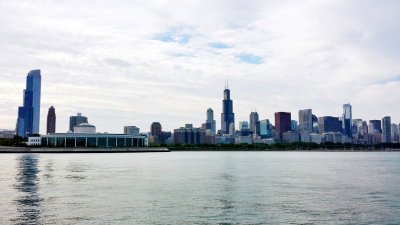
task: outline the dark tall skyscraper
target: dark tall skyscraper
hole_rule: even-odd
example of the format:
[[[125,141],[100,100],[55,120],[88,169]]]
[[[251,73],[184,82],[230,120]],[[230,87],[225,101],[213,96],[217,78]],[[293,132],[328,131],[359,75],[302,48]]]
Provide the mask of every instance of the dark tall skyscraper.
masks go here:
[[[280,137],[278,138],[282,139],[282,135],[284,132],[291,131],[291,113],[287,112],[276,112],[275,115],[275,126],[276,134]]]
[[[352,137],[352,129],[351,131],[352,123],[352,106],[349,104],[344,104],[343,107],[343,125],[342,123],[343,129],[343,134],[347,135],[348,137]]]
[[[392,142],[391,137],[391,117],[387,116],[382,119],[382,142],[389,143],[391,143]]]
[[[162,127],[160,123],[158,122],[153,122],[151,125],[150,129],[151,135],[152,136],[154,137],[154,143],[156,143],[156,144],[161,142],[162,136]]]
[[[75,130],[73,128],[78,125],[84,123],[88,123],[88,118],[84,116],[83,117],[81,113],[77,113],[77,115],[75,116],[71,116],[70,119],[69,130],[71,131]]]
[[[40,118],[40,110],[41,88],[41,74],[40,70],[33,70],[28,73],[26,81],[26,88],[24,91],[23,106],[18,108],[18,116],[16,130],[17,135],[22,137],[26,137],[32,134],[39,134]]]
[[[207,111],[207,114],[206,125],[205,129],[209,129],[213,131],[211,132],[214,134],[216,134],[216,121],[214,119],[214,114],[213,109],[209,108]]]
[[[369,122],[368,133],[372,134],[377,133],[382,133],[382,129],[381,122],[380,120],[370,120]]]
[[[226,85],[226,87],[224,91],[224,99],[222,102],[221,124],[221,130],[222,134],[229,134],[230,132],[230,130],[234,129],[234,123],[233,102],[230,98],[230,91],[228,87],[228,85]]]
[[[56,117],[55,108],[52,106],[51,106],[48,111],[47,120],[47,129],[46,133],[49,134],[57,133],[56,132]]]

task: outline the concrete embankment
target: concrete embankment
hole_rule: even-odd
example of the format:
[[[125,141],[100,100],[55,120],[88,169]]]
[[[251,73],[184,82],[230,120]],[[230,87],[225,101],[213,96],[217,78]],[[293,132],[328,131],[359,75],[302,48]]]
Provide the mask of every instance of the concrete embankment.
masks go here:
[[[162,152],[169,152],[169,148],[46,148],[12,147],[0,147],[0,153],[139,153]]]

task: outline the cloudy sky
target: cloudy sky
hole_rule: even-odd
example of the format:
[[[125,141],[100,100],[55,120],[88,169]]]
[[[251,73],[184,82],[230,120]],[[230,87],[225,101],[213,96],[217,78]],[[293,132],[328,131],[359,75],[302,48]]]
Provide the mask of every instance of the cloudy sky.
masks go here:
[[[279,111],[292,111],[292,118],[297,119],[299,109],[311,108],[317,116],[341,116],[343,103],[351,103],[353,107],[353,118],[380,119],[387,115],[392,116],[392,122],[400,123],[400,0],[346,0],[278,1],[256,0],[198,1],[170,0],[166,1],[130,0],[105,1],[77,0],[60,1],[40,0],[0,0],[0,128],[14,129],[17,116],[17,107],[22,104],[22,91],[25,87],[26,74],[33,69],[42,69],[42,90],[41,133],[45,132],[47,110],[52,104],[57,110],[57,132],[65,132],[68,128],[69,116],[80,112],[89,117],[89,122],[96,125],[99,132],[122,132],[124,125],[135,125],[147,132],[152,121],[160,121],[164,130],[171,130],[189,123],[199,126],[205,119],[207,108],[213,108],[219,128],[222,96],[225,79],[229,81],[237,121],[248,120],[249,113],[254,109],[258,111],[261,119],[270,119],[274,122],[273,113]]]

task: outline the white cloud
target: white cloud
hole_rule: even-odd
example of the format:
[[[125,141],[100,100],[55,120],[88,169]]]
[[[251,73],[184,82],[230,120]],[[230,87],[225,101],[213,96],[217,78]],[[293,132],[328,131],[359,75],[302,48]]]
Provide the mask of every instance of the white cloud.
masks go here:
[[[396,44],[400,43],[399,20],[400,3],[396,1],[284,1],[121,1],[66,1],[62,2],[46,1],[14,1],[2,0],[0,4],[0,68],[1,128],[11,128],[15,126],[17,108],[22,102],[22,90],[25,84],[25,76],[30,69],[42,68],[42,106],[41,131],[44,132],[47,109],[51,104],[56,107],[58,132],[67,131],[69,116],[81,111],[100,131],[121,132],[124,125],[136,125],[146,132],[153,121],[160,121],[165,129],[170,130],[186,123],[193,123],[198,126],[204,121],[207,108],[212,107],[218,120],[221,109],[222,90],[225,80],[229,78],[237,121],[247,120],[251,109],[257,108],[261,118],[273,119],[273,113],[277,111],[291,111],[297,119],[297,110],[311,107],[317,116],[329,115],[340,116],[342,104],[349,102],[353,104],[354,118],[379,119],[386,115],[391,115],[393,121],[400,122],[397,90],[400,84],[396,78],[400,75],[399,55]],[[244,63],[239,59],[241,55],[254,56],[259,64]],[[167,41],[170,34],[173,41]]]

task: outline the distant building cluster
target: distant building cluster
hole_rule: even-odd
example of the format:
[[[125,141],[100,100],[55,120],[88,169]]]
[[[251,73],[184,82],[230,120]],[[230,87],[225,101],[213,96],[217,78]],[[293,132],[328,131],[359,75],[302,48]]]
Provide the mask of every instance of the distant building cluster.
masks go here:
[[[289,112],[275,112],[274,117],[274,124],[268,119],[261,119],[257,111],[253,109],[249,116],[249,121],[238,121],[238,130],[235,126],[235,114],[233,108],[233,102],[228,84],[226,84],[223,94],[220,129],[217,131],[213,108],[207,109],[205,122],[199,127],[195,127],[191,124],[186,124],[171,131],[164,131],[160,122],[153,122],[150,126],[150,133],[141,133],[139,128],[133,125],[123,127],[123,134],[97,133],[94,125],[89,124],[88,118],[80,113],[70,117],[68,133],[56,133],[56,110],[52,105],[48,110],[46,135],[39,136],[41,85],[41,70],[33,70],[28,73],[26,81],[26,88],[23,92],[23,105],[18,108],[18,117],[15,131],[5,130],[0,130],[0,138],[10,138],[15,135],[23,137],[32,137],[32,144],[40,144],[73,147],[107,146],[111,147],[128,146],[144,146],[148,143],[157,144],[225,144],[262,143],[266,144],[304,142],[309,143],[347,143],[371,145],[382,143],[399,143],[399,124],[392,123],[390,115],[378,120],[371,120],[353,119],[351,104],[343,104],[343,113],[340,117],[330,116],[324,116],[318,117],[314,115],[312,109],[303,109],[298,111],[298,120]]]
[[[276,112],[274,116],[275,125],[268,119],[259,119],[259,114],[255,111],[251,112],[249,116],[249,121],[239,121],[239,129],[235,129],[235,115],[233,109],[233,102],[230,96],[230,90],[227,85],[223,93],[221,120],[221,129],[216,131],[215,126],[215,122],[212,109],[208,109],[206,121],[201,127],[197,128],[191,124],[187,124],[183,127],[174,130],[172,139],[173,143],[190,144],[241,144],[245,143],[249,144],[258,143],[270,144],[279,143],[291,143],[298,142],[315,143],[319,144],[328,142],[335,143],[347,143],[371,145],[382,143],[399,143],[399,125],[391,122],[391,118],[388,115],[380,120],[371,120],[368,122],[361,119],[353,119],[351,104],[343,104],[343,113],[341,117],[327,116],[318,117],[312,113],[312,109],[303,109],[298,111],[298,120],[293,120],[291,112]]]

